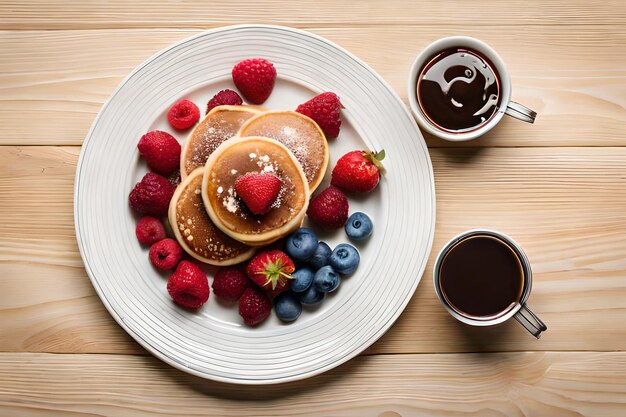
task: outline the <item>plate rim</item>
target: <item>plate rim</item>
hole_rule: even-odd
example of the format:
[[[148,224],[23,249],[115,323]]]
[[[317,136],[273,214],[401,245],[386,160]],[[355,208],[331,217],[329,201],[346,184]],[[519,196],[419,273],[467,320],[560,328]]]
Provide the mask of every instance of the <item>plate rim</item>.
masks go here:
[[[137,66],[118,84],[99,110],[90,127],[81,146],[74,179],[73,207],[74,227],[78,249],[86,272],[98,296],[111,316],[134,340],[151,354],[172,367],[195,376],[223,383],[243,385],[264,385],[284,383],[306,379],[318,375],[342,365],[360,354],[375,343],[390,329],[407,307],[423,277],[433,246],[436,221],[436,194],[432,161],[423,135],[413,116],[398,94],[384,78],[364,61],[340,45],[322,36],[306,30],[281,25],[259,24],[236,24],[209,29],[170,44],[153,54]],[[193,40],[210,34],[231,31],[240,29],[277,29],[311,37],[329,45],[348,57],[354,62],[368,70],[394,97],[419,134],[419,145],[425,152],[432,196],[431,202],[432,222],[428,231],[427,255],[419,267],[414,284],[399,307],[381,328],[361,345],[353,349],[346,355],[325,365],[291,376],[268,379],[240,379],[207,374],[186,366],[164,354],[133,330],[111,305],[99,285],[86,258],[78,220],[78,209],[77,200],[80,181],[80,174],[87,148],[100,119],[114,98],[132,77],[159,57],[170,50]]]

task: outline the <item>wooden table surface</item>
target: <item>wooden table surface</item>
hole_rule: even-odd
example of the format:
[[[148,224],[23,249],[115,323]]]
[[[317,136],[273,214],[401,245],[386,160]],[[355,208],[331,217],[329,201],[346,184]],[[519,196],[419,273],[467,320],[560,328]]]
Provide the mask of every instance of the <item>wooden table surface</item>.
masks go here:
[[[626,4],[623,0],[515,1],[293,1],[88,1],[0,0],[0,416],[112,415],[317,416],[621,416],[626,415],[626,33]],[[252,22],[292,25],[322,35],[355,53],[382,75],[406,102],[407,69],[418,50],[439,37],[462,34],[482,39],[498,50],[511,71],[514,99],[539,111],[534,126],[508,118],[482,139],[458,145],[427,137],[437,189],[437,220],[435,241],[425,276],[408,306],[392,329],[362,355],[329,372],[302,382],[251,388],[205,381],[174,369],[149,355],[112,320],[94,291],[77,250],[73,221],[73,183],[80,146],[99,108],[125,75],[161,48],[206,29],[228,24]],[[454,234],[473,227],[489,227],[508,233],[524,247],[534,269],[534,287],[529,303],[550,329],[537,341],[513,321],[497,328],[477,329],[457,323],[437,301],[429,276],[437,250]]]

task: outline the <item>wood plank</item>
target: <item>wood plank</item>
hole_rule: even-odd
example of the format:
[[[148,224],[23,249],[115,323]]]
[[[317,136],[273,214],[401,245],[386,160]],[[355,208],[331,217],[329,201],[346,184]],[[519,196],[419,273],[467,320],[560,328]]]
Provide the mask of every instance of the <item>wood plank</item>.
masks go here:
[[[416,53],[433,39],[462,33],[483,39],[499,51],[510,68],[514,87],[513,98],[537,110],[540,114],[534,126],[507,118],[494,130],[479,140],[461,144],[455,144],[428,137],[428,142],[431,147],[455,146],[624,146],[626,142],[622,130],[626,117],[626,70],[618,56],[626,56],[626,31],[618,25],[570,25],[548,26],[536,30],[529,26],[524,28],[524,42],[520,42],[519,32],[507,30],[505,26],[479,26],[466,22],[462,25],[361,27],[312,27],[312,31],[340,44],[361,57],[386,79],[406,102],[406,78],[410,64]],[[174,42],[200,32],[195,30],[142,30],[12,31],[0,32],[0,114],[0,145],[80,145],[100,107],[125,75],[155,52]]]
[[[213,2],[186,0],[171,2],[164,0],[138,0],[131,3],[121,0],[112,0],[105,2],[82,2],[75,0],[63,2],[51,2],[43,0],[5,0],[0,5],[0,29],[62,29],[95,28],[162,27],[206,27],[210,25],[255,22],[292,25],[327,24],[333,25],[358,24],[436,24],[445,23],[462,24],[471,22],[477,26],[508,25],[536,25],[572,23],[578,25],[584,25],[601,21],[607,23],[625,23],[624,3],[618,0],[598,1],[572,0],[565,8],[560,0],[533,1],[515,0],[504,2],[489,0],[482,2],[480,7],[467,7],[467,3],[462,0],[447,1],[443,8],[441,2],[433,1],[412,2],[401,0],[390,0],[385,2],[350,0],[339,2],[331,0],[305,0],[298,3],[278,0],[266,1],[261,8],[257,2],[248,0],[221,2]]]
[[[193,377],[166,365],[151,356],[103,355],[0,354],[0,415],[46,416],[64,413],[73,415],[144,416],[158,414],[170,416],[318,416],[322,415],[372,417],[423,416],[559,416],[620,417],[626,413],[626,353],[535,353],[508,354],[449,354],[361,356],[329,372],[303,381],[264,387],[256,387],[222,384]]]
[[[436,238],[427,271],[411,302],[396,324],[368,353],[455,352],[539,350],[625,350],[626,323],[623,319],[626,308],[626,241],[623,237],[626,233],[626,176],[626,148],[530,148],[446,149],[431,149],[437,188],[437,215]],[[141,349],[111,319],[99,301],[84,272],[76,247],[72,217],[72,186],[78,147],[1,147],[0,153],[0,263],[0,333],[12,336],[0,338],[0,351],[143,353]],[[450,238],[461,231],[477,227],[488,227],[508,233],[524,247],[533,265],[535,279],[530,305],[548,324],[549,330],[538,342],[512,321],[498,328],[478,329],[461,325],[445,312],[435,297],[430,276],[434,254]]]

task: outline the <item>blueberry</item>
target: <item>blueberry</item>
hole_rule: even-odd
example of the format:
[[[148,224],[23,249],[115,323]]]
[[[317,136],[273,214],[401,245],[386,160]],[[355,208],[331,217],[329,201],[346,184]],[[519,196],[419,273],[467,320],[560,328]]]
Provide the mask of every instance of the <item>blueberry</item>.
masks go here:
[[[345,231],[349,238],[357,241],[366,239],[370,237],[372,233],[373,229],[373,225],[371,220],[365,213],[359,212],[354,212],[348,219],[345,225]]]
[[[314,270],[316,270],[328,264],[328,260],[332,252],[332,251],[328,244],[322,241],[320,241],[317,248],[312,257],[308,259],[307,263],[312,266]]]
[[[341,243],[333,251],[329,259],[329,263],[334,269],[336,271],[341,274],[349,274],[355,271],[360,261],[360,255],[355,247],[346,243]]]
[[[299,293],[307,290],[311,286],[315,274],[310,268],[305,266],[298,269],[292,274],[293,280],[291,280],[291,287],[292,291]]]
[[[276,314],[279,319],[283,321],[288,322],[295,321],[300,315],[302,311],[302,306],[299,300],[293,293],[289,292],[283,292],[276,297],[274,304]]]
[[[340,282],[340,277],[331,266],[327,265],[319,269],[315,274],[313,282],[313,286],[319,291],[324,293],[328,293],[333,291],[339,286]]]
[[[299,228],[287,237],[285,245],[287,254],[295,259],[302,260],[307,260],[314,254],[318,246],[318,240],[317,236],[313,230],[309,228]]]
[[[326,294],[317,290],[312,284],[307,291],[300,293],[296,293],[296,295],[300,300],[303,304],[312,305],[320,303],[324,299]]]

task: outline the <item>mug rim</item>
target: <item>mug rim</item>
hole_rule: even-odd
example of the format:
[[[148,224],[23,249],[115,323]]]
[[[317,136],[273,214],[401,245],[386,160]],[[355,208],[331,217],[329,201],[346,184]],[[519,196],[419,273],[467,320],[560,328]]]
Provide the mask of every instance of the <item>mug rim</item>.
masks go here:
[[[476,38],[465,36],[451,36],[436,40],[424,48],[414,59],[409,70],[408,85],[408,98],[411,111],[421,128],[438,137],[450,141],[458,142],[470,140],[480,137],[495,127],[502,118],[511,99],[511,81],[508,71],[504,62],[497,52],[486,43]],[[443,131],[432,124],[422,112],[417,99],[417,79],[422,68],[435,54],[452,47],[465,47],[476,50],[486,56],[493,64],[500,78],[502,99],[500,107],[494,117],[484,125],[477,129],[462,133],[452,133]]]
[[[466,324],[483,327],[490,326],[502,323],[516,315],[529,298],[532,287],[532,272],[528,258],[520,246],[509,236],[503,233],[490,229],[481,228],[468,230],[457,235],[450,239],[440,250],[436,258],[433,270],[433,282],[436,294],[440,302],[449,313],[458,320]],[[448,251],[459,242],[475,235],[488,235],[500,239],[512,249],[518,257],[523,269],[524,277],[524,281],[523,291],[518,302],[506,313],[496,317],[484,320],[476,319],[461,314],[450,306],[443,295],[439,285],[439,274],[443,260]]]

